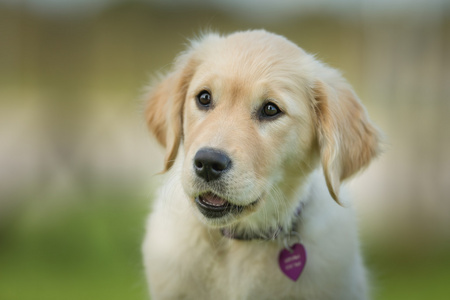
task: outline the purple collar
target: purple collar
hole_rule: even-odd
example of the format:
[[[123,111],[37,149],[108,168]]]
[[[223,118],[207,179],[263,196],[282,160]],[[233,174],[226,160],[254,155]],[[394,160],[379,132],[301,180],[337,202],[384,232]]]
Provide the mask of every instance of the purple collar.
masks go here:
[[[284,232],[283,228],[279,225],[277,228],[271,229],[266,232],[257,234],[239,234],[227,228],[221,228],[221,234],[225,237],[231,239],[242,241],[261,240],[269,241],[276,240],[279,235]],[[299,217],[303,208],[303,203],[300,204],[296,211],[291,227],[287,233],[291,232],[295,228],[297,227],[299,221]]]
[[[221,232],[224,237],[241,241],[261,240],[265,240],[267,241],[271,240],[275,240],[282,231],[282,227],[279,227],[274,230],[270,230],[264,233],[250,235],[248,234],[238,234],[226,228],[221,229]]]

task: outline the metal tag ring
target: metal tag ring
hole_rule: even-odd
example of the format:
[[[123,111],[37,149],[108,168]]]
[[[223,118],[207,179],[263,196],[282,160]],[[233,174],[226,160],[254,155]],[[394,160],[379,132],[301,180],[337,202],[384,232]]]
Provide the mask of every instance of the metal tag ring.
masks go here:
[[[294,231],[291,231],[289,234],[285,235],[284,239],[283,240],[285,249],[292,253],[293,251],[293,250],[290,245],[294,245],[296,243],[290,243],[291,241],[291,237],[293,236],[298,239],[298,243],[301,243],[301,238],[300,234]]]

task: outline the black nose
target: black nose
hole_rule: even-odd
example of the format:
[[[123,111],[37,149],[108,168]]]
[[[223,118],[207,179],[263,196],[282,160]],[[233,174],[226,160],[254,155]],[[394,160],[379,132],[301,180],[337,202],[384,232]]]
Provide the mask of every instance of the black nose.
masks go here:
[[[230,158],[224,153],[218,150],[210,148],[201,148],[196,154],[194,158],[194,168],[197,175],[203,179],[208,182],[217,179],[230,168],[231,164]]]

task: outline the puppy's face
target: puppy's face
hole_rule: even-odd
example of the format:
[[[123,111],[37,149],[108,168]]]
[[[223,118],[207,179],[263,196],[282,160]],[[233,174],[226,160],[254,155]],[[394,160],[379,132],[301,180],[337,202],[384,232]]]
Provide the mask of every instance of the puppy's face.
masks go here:
[[[302,85],[292,86],[292,79],[287,76],[297,73],[293,66],[289,64],[283,46],[274,53],[264,49],[264,43],[250,45],[236,41],[237,37],[211,49],[197,67],[188,88],[184,108],[183,128],[184,136],[184,159],[182,175],[183,186],[188,196],[201,214],[204,221],[212,225],[223,226],[240,220],[250,214],[263,214],[267,217],[268,211],[279,211],[268,207],[287,206],[280,194],[280,182],[303,173],[293,171],[303,169],[305,162],[310,161],[314,135],[313,122],[306,90],[302,90]],[[259,52],[266,54],[258,57]]]
[[[368,162],[375,153],[377,140],[376,133],[366,118],[364,111],[337,72],[325,67],[292,43],[281,37],[261,31],[234,34],[225,38],[211,36],[196,44],[179,59],[178,66],[153,92],[147,111],[147,118],[150,128],[161,143],[169,149],[165,167],[170,167],[181,143],[183,148],[182,167],[182,186],[201,219],[210,226],[219,227],[248,222],[260,228],[262,224],[269,227],[278,226],[298,204],[294,195],[321,158],[330,193],[336,200],[340,181],[351,175]],[[356,154],[347,152],[354,146]],[[339,141],[353,145],[339,145]],[[339,96],[346,99],[339,102]]]

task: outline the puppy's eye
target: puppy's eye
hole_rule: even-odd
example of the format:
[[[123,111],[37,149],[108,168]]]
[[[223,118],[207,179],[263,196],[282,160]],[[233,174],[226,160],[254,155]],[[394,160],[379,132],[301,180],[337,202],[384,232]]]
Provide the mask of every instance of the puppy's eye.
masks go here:
[[[203,90],[196,97],[198,105],[202,108],[209,108],[211,104],[212,97],[210,93],[207,91]]]
[[[261,118],[271,118],[276,116],[280,114],[281,112],[277,105],[271,102],[267,102],[262,108],[261,113]]]

